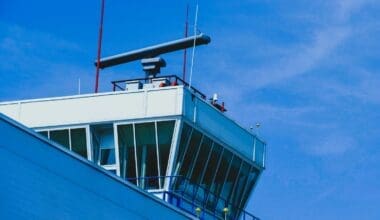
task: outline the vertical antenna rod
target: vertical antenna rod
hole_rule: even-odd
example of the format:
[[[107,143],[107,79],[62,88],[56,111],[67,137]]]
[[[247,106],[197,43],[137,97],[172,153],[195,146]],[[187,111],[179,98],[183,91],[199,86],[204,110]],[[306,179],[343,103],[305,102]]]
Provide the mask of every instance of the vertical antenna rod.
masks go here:
[[[187,54],[187,50],[185,47],[184,51],[183,64],[183,76],[182,78],[185,82],[186,80],[186,68]],[[189,8],[189,4],[187,4],[186,13],[185,30],[185,38],[188,37],[188,16]]]
[[[104,7],[105,0],[101,0],[101,11],[100,22],[99,31],[98,42],[97,59],[97,64],[99,64],[100,63],[101,55],[102,37],[103,27]],[[96,72],[95,89],[95,93],[97,93],[98,92],[99,78],[100,65],[96,65]]]
[[[189,87],[191,87],[192,81],[193,68],[194,62],[195,49],[196,43],[195,38],[194,40],[192,54],[192,59],[190,73],[189,83]],[[198,11],[198,4],[197,2],[195,15],[194,30],[194,36],[196,36],[197,27]]]

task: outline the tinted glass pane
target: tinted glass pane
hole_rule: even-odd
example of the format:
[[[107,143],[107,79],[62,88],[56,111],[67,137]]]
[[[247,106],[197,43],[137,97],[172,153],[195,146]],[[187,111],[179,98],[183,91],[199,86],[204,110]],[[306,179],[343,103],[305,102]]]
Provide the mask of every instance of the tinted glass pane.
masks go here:
[[[214,182],[212,182],[210,191],[217,197],[219,197],[221,193],[224,182],[226,178],[227,173],[229,166],[230,163],[232,159],[232,153],[227,150],[224,150],[222,154],[222,157],[218,168],[217,169],[216,175],[214,179]],[[216,206],[215,202],[214,204],[210,204],[210,206]]]
[[[136,124],[135,127],[136,137],[137,159],[140,178],[139,184],[143,189],[159,188],[158,181],[157,151],[156,147],[155,132],[155,127],[154,123],[143,123],[141,124]]]
[[[113,128],[112,126],[104,128],[98,129],[97,133],[99,141],[100,153],[100,164],[102,165],[106,165],[115,164],[116,162],[115,158],[114,139]]]
[[[215,143],[214,144],[214,145],[209,161],[207,165],[206,171],[201,184],[205,186],[209,189],[211,187],[211,183],[216,172],[219,159],[220,156],[222,151],[222,147],[219,145]]]
[[[71,142],[72,150],[80,155],[85,158],[87,158],[87,151],[86,136],[86,132],[85,128],[79,128],[77,129],[72,129],[70,130],[71,134]]]
[[[63,130],[58,130],[50,131],[50,139],[62,145],[67,148],[69,148],[70,145],[69,140],[69,133],[67,129]]]
[[[264,158],[265,144],[259,140],[257,139],[255,139],[255,162],[261,166],[264,166]]]
[[[180,142],[177,155],[177,163],[176,167],[177,169],[179,168],[178,166],[182,163],[184,155],[184,151],[187,149],[185,149],[189,140],[189,139],[192,129],[190,126],[185,123],[183,123],[183,125],[181,135]],[[177,172],[176,173],[177,175]]]
[[[192,133],[190,141],[184,156],[184,160],[183,160],[181,169],[179,174],[184,177],[188,178],[191,176],[189,176],[191,169],[190,169],[192,166],[194,162],[194,160],[198,151],[200,143],[202,136],[202,134],[198,131],[194,129]]]
[[[210,193],[209,193],[207,197],[207,201],[206,206],[208,209],[213,211],[214,210],[217,203],[218,199],[214,194]]]
[[[234,186],[240,171],[242,160],[236,156],[235,156],[230,167],[229,173],[226,180],[222,193],[222,197],[224,198],[228,198],[230,197]]]
[[[231,197],[238,180],[238,176],[240,173],[241,168],[242,160],[236,156],[235,156],[230,167],[229,173],[228,175],[222,191],[221,197],[226,198],[229,203],[230,203],[230,199]]]
[[[38,133],[46,137],[48,137],[48,131],[38,131]]]
[[[208,192],[204,190],[208,187],[202,186],[201,185],[201,179],[204,172],[206,168],[206,164],[208,159],[210,150],[211,150],[212,142],[210,139],[205,136],[203,136],[197,155],[194,160],[195,161],[192,167],[191,168],[191,175],[189,176],[190,182],[192,184],[188,184],[186,190],[189,194],[192,200],[196,200],[202,203],[206,200],[207,193]]]
[[[137,175],[136,174],[135,157],[134,142],[133,129],[133,125],[129,124],[131,125],[122,125],[118,126],[118,135],[119,147],[120,169],[120,176],[127,179],[128,180],[133,183],[136,184],[136,179]]]
[[[250,170],[250,166],[247,162],[243,162],[243,167],[242,165],[241,171],[239,175],[237,185],[235,186],[235,190],[231,199],[231,203],[237,208],[241,200],[242,194],[247,182]]]
[[[190,141],[191,134],[193,130],[190,126],[185,123],[184,122],[181,130],[181,134],[180,141],[177,153],[175,166],[174,169],[174,173],[177,177],[173,181],[174,188],[178,189],[179,188],[184,184],[184,178],[180,177],[179,175],[180,171],[179,170],[183,162],[185,155],[185,151],[186,151]]]
[[[100,164],[103,165],[115,164],[116,163],[115,158],[115,149],[113,148],[105,149],[101,148],[100,151],[101,156],[100,160]]]
[[[173,133],[174,129],[174,125],[175,121],[166,121],[162,122],[157,122],[158,141],[160,165],[160,174],[161,176],[165,176],[168,163],[170,148],[171,146]]]
[[[98,165],[99,161],[99,156],[100,152],[99,145],[99,141],[96,135],[96,133],[94,129],[92,129],[91,133],[92,141],[91,146],[92,144],[92,156],[93,162],[97,163]]]
[[[115,156],[115,149],[113,128],[112,124],[103,124],[101,125],[96,125],[91,127],[92,139],[93,159],[95,163],[102,165],[111,165],[116,163]]]
[[[240,207],[241,208],[245,207],[245,205],[247,201],[249,194],[252,190],[257,179],[259,171],[254,168],[253,168],[250,173],[249,175],[248,184],[244,191],[241,202]]]
[[[206,163],[209,155],[210,149],[211,151],[212,142],[208,137],[204,136],[198,155],[196,159],[195,165],[190,179],[191,179],[191,181],[199,185],[201,184],[200,182],[201,176],[203,172],[206,167]]]
[[[187,149],[180,172],[180,176],[181,176],[186,179],[186,183],[182,186],[181,190],[183,190],[187,193],[184,195],[193,200],[194,192],[198,186],[197,186],[195,182],[191,181],[191,174],[194,167],[198,152],[200,147],[202,136],[202,134],[198,131],[194,129],[192,133],[188,148]]]
[[[221,191],[219,195],[220,197],[217,208],[218,210],[222,210],[223,208],[228,207],[228,198],[233,189],[235,181],[236,181],[239,171],[241,163],[241,159],[235,156],[234,155],[230,165],[230,167],[224,172],[227,172],[227,175]],[[231,214],[235,211],[234,210],[230,210],[230,214]]]

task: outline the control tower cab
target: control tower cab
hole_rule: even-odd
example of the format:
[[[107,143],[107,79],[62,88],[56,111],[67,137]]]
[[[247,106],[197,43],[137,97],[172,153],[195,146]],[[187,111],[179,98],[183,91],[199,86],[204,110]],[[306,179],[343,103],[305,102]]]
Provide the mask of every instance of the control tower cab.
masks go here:
[[[215,100],[209,101],[204,94],[176,76],[159,76],[160,69],[166,65],[165,61],[157,55],[197,45],[207,44],[211,39],[207,36],[203,34],[102,59],[100,63],[94,63],[102,68],[136,60],[142,60],[143,68],[146,74],[144,78],[113,81],[113,92],[6,102],[0,103],[0,112],[33,129],[42,135],[60,144],[64,147],[93,162],[139,188],[154,194],[163,200],[202,219],[258,219],[244,210],[248,200],[265,166],[265,142],[226,116],[224,107]]]

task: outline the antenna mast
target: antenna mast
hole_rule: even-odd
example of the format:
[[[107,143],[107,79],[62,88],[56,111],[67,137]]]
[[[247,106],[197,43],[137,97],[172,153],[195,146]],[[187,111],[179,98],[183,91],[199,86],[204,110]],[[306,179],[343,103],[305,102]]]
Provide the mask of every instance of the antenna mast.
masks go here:
[[[186,78],[186,68],[187,54],[187,50],[185,47],[184,51],[183,64],[183,75],[182,79],[185,81],[186,81],[185,76]],[[186,13],[185,30],[185,38],[188,37],[188,16],[189,8],[189,4],[187,4]]]
[[[97,59],[97,64],[101,63],[100,62],[101,56],[101,54],[102,38],[103,26],[104,8],[105,0],[101,0],[101,11],[100,22],[99,31],[98,42]],[[96,71],[95,88],[95,93],[99,92],[98,91],[99,79],[100,65],[96,65]]]
[[[195,38],[194,40],[192,54],[192,59],[190,73],[189,83],[189,87],[191,87],[192,81],[193,68],[194,62],[195,49],[196,43]],[[198,11],[198,4],[197,2],[196,9],[195,17],[194,28],[194,36],[196,36],[197,27]]]

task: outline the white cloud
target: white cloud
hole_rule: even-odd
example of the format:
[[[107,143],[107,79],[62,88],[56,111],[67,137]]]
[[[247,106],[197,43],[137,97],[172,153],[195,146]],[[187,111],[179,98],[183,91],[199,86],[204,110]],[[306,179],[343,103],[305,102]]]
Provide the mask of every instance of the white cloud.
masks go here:
[[[288,52],[281,59],[273,61],[262,67],[250,72],[250,73],[243,82],[250,82],[244,85],[255,89],[266,87],[270,85],[280,83],[297,76],[307,73],[314,68],[319,65],[322,60],[326,58],[339,46],[345,43],[345,40],[349,38],[352,32],[351,24],[348,21],[354,12],[358,11],[367,4],[371,0],[340,0],[329,6],[333,8],[337,7],[332,11],[333,15],[330,19],[330,23],[326,23],[320,28],[314,30],[314,33],[308,43],[300,44],[287,49]],[[251,83],[250,79],[253,74],[255,77],[255,82]],[[246,70],[242,70],[241,72],[242,76]]]
[[[281,84],[295,78],[308,73],[325,61],[328,62],[329,57],[340,47],[349,43],[346,39],[349,39],[354,31],[352,25],[349,21],[350,17],[356,12],[364,8],[371,0],[337,0],[327,4],[331,13],[319,14],[329,18],[324,20],[325,23],[314,27],[311,32],[313,34],[305,33],[305,39],[300,43],[289,46],[277,45],[277,47],[272,45],[265,39],[257,39],[255,32],[249,29],[241,29],[238,36],[226,37],[224,45],[228,45],[227,54],[231,51],[237,52],[234,46],[236,44],[242,57],[236,60],[248,59],[257,60],[258,50],[262,57],[266,57],[266,61],[257,65],[250,63],[237,62],[236,66],[227,61],[232,57],[224,56],[219,51],[212,60],[218,60],[218,65],[212,65],[219,67],[217,72],[234,80],[233,85],[239,85],[244,91],[240,94],[274,85]],[[255,42],[254,46],[247,45],[247,42]],[[266,54],[272,54],[272,56],[264,55]],[[266,45],[259,45],[263,43]]]
[[[310,199],[309,204],[313,205],[317,205],[319,204],[317,203],[324,202],[330,198],[335,192],[336,194],[337,188],[336,186],[329,186],[328,188],[323,190],[324,191],[319,192]]]
[[[3,31],[2,35],[4,35],[5,42],[14,42],[10,45],[23,49],[33,49],[37,51],[41,48],[45,50],[45,47],[53,47],[56,51],[57,49],[70,50],[75,50],[80,51],[81,47],[74,43],[63,39],[57,36],[55,36],[49,33],[43,32],[36,30],[27,29],[21,26],[12,24],[0,23],[0,27]],[[13,48],[7,47],[8,50]],[[3,46],[3,41],[0,45]]]
[[[352,137],[345,135],[333,133],[331,134],[326,135],[328,136],[318,136],[314,137],[314,141],[313,139],[310,144],[303,145],[303,148],[308,152],[314,155],[321,156],[331,156],[340,155],[344,154],[350,150],[356,148],[356,141]]]
[[[351,16],[354,12],[360,9],[366,5],[375,1],[372,0],[339,0],[335,2],[338,7],[338,10],[337,10],[335,15],[337,19],[342,22],[346,22]]]
[[[288,55],[279,61],[274,61],[265,67],[259,69],[255,69],[251,74],[255,76],[254,84],[247,79],[241,82],[251,82],[244,85],[256,89],[265,87],[269,85],[283,82],[289,79],[306,73],[314,68],[325,57],[345,40],[351,31],[345,27],[337,28],[327,29],[316,33],[312,42],[308,45],[301,45],[295,48],[290,49]]]
[[[0,28],[2,32],[0,35],[0,58],[3,62],[0,62],[0,70],[2,80],[0,90],[0,99],[7,99],[34,98],[43,96],[72,94],[77,91],[78,83],[78,78],[82,79],[83,90],[86,91],[88,87],[84,82],[89,82],[89,71],[93,67],[90,65],[83,66],[79,64],[70,63],[71,56],[81,57],[84,53],[79,45],[69,41],[64,40],[51,34],[24,28],[20,26],[0,23]]]

